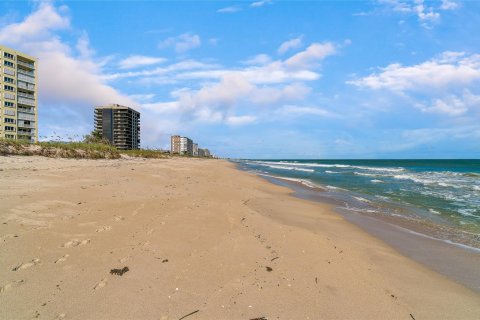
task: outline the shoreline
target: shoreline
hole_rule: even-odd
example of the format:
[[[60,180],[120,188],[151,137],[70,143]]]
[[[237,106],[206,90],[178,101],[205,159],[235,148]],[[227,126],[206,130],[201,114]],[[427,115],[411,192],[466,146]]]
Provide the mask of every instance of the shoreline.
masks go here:
[[[402,219],[392,217],[376,215],[369,215],[365,213],[352,211],[342,207],[339,200],[322,196],[325,189],[311,186],[292,180],[266,175],[249,172],[276,185],[284,186],[292,190],[292,196],[311,201],[330,204],[339,215],[385,243],[404,256],[422,264],[434,271],[444,275],[462,285],[480,293],[480,252],[479,248],[434,237],[422,232],[421,226],[416,225],[417,228],[411,228],[415,225],[407,223]],[[248,172],[239,167],[238,170]]]
[[[249,319],[265,317],[270,319],[346,319],[405,319],[411,317],[418,319],[452,318],[473,319],[480,313],[480,295],[404,256],[333,211],[333,206],[291,196],[291,189],[273,184],[255,175],[237,169],[234,164],[223,160],[170,159],[67,160],[37,157],[0,157],[0,166],[3,170],[0,186],[0,227],[2,258],[0,262],[0,293],[4,308],[0,312],[0,318],[79,319],[106,318],[178,319],[197,310],[190,319]]]

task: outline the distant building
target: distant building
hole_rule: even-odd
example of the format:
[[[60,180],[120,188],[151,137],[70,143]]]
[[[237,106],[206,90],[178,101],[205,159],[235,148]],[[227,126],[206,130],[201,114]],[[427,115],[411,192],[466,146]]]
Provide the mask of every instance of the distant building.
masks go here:
[[[182,154],[192,156],[193,154],[193,141],[190,139],[186,137],[181,137],[180,142],[180,154]]]
[[[104,106],[97,106],[94,113],[95,119],[95,130],[101,133],[104,138],[108,139],[111,143],[113,145],[119,149],[124,150],[139,149],[140,145],[140,113],[128,107],[115,104]]]
[[[193,143],[193,150],[192,155],[194,156],[198,156],[198,145],[197,143]]]
[[[171,136],[171,153],[174,154],[180,154],[180,145],[181,137],[178,135],[175,135]]]
[[[37,72],[38,66],[37,59],[13,49],[0,45],[0,107],[0,138],[20,140],[26,140],[30,142],[38,142],[38,110],[37,87]]]
[[[171,137],[171,152],[175,154],[179,154],[192,156],[193,154],[193,141],[187,137],[182,137],[178,135],[174,135],[172,136]]]
[[[210,151],[208,150],[210,149],[204,149],[204,157],[210,157],[211,155]]]

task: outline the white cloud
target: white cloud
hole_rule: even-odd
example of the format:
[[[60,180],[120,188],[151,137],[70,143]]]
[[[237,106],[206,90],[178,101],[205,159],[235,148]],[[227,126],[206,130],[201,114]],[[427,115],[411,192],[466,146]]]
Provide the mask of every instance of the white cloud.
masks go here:
[[[428,27],[431,25],[428,23],[433,23],[437,22],[440,18],[440,13],[436,12],[431,8],[426,8],[423,0],[416,0],[414,8],[417,15],[419,19],[423,26]]]
[[[261,1],[257,1],[250,4],[250,7],[261,7],[268,4],[272,4],[274,2],[271,0],[259,0]]]
[[[336,53],[336,47],[331,43],[327,42],[322,44],[320,43],[314,43],[309,46],[306,50],[296,54],[287,60],[285,61],[285,65],[290,68],[298,69],[303,68],[307,68],[315,66],[322,60],[328,56],[332,55]]]
[[[379,72],[359,79],[347,82],[356,86],[374,89],[383,89],[401,92],[408,90],[417,91],[423,91],[431,89],[442,89],[451,86],[461,86],[468,85],[475,81],[480,80],[480,55],[476,54],[467,56],[463,53],[455,52],[446,52],[438,57],[416,65],[410,66],[403,66],[397,63],[388,65]]]
[[[145,109],[156,113],[179,117],[182,121],[186,120],[191,121],[224,123],[230,125],[247,124],[260,119],[249,115],[237,115],[246,113],[244,108],[261,108],[266,111],[266,106],[275,110],[277,105],[302,102],[310,93],[312,89],[304,83],[319,79],[320,75],[315,70],[325,58],[337,52],[333,43],[313,43],[306,49],[285,60],[272,61],[268,55],[262,53],[242,63],[246,65],[240,68],[226,68],[216,65],[206,64],[196,61],[185,61],[151,70],[143,70],[136,72],[128,72],[109,75],[108,79],[117,79],[127,77],[137,77],[148,78],[157,83],[164,81],[175,81],[180,84],[187,82],[191,87],[191,80],[201,85],[197,88],[184,87],[171,91],[171,101],[153,102],[142,105]],[[297,111],[319,115],[327,115],[320,109],[297,109]]]
[[[153,69],[148,69],[144,70],[134,71],[119,72],[108,74],[103,75],[103,79],[108,80],[116,80],[126,78],[137,78],[141,77],[144,79],[151,79],[151,77],[160,76],[172,78],[172,74],[188,70],[190,72],[193,70],[213,69],[219,66],[215,64],[204,63],[199,61],[193,60],[182,60],[182,61],[168,65],[164,67],[157,67]]]
[[[66,8],[62,7],[58,10],[49,3],[40,3],[38,9],[27,17],[22,22],[9,24],[0,30],[0,42],[7,43],[14,43],[16,44],[50,36],[52,31],[62,29],[66,29],[70,27],[70,20],[66,15]]]
[[[138,55],[132,55],[120,61],[119,64],[120,69],[128,69],[141,67],[151,65],[162,63],[166,61],[166,59],[161,57],[154,57]]]
[[[440,8],[443,10],[453,10],[458,8],[459,6],[460,5],[456,2],[451,0],[442,0]]]
[[[477,93],[480,82],[480,55],[476,54],[468,55],[462,52],[445,52],[435,58],[412,66],[403,66],[399,64],[392,64],[371,75],[347,82],[359,87],[377,90],[385,90],[396,94],[406,100],[406,102],[424,112],[442,114],[448,116],[462,116],[472,110],[479,110],[480,102],[480,97]]]
[[[264,65],[269,63],[273,60],[266,54],[258,54],[252,58],[245,61],[244,60],[244,64],[251,65]]]
[[[302,36],[283,42],[280,46],[277,51],[279,54],[283,54],[292,49],[296,49],[301,47],[302,45],[303,47],[303,36]]]
[[[331,43],[313,43],[305,50],[300,52],[284,61],[280,60],[270,61],[270,57],[264,54],[258,55],[249,60],[242,62],[248,67],[238,68],[224,68],[218,65],[205,63],[192,60],[185,60],[168,66],[156,68],[152,70],[144,70],[133,72],[121,72],[108,75],[105,75],[105,79],[113,80],[122,78],[143,77],[143,80],[158,83],[167,83],[178,82],[188,80],[219,80],[226,75],[234,73],[240,75],[251,83],[258,84],[277,84],[292,81],[311,81],[318,80],[321,75],[315,70],[326,57],[336,53],[335,45]]]
[[[83,33],[78,39],[76,47],[72,47],[61,39],[54,31],[70,30],[70,19],[66,14],[67,10],[65,7],[55,8],[50,2],[40,3],[36,10],[20,22],[7,25],[0,30],[0,42],[25,52],[38,58],[39,87],[42,88],[39,92],[40,104],[49,107],[56,104],[70,104],[85,108],[100,104],[115,103],[134,105],[134,101],[125,95],[103,82],[102,77],[102,62],[97,61],[93,58],[94,52],[90,47],[87,34]],[[55,76],[49,76],[54,69]]]
[[[249,115],[244,115],[242,116],[228,116],[226,119],[226,123],[230,125],[235,125],[233,126],[249,124],[255,122],[257,119],[257,117]]]
[[[265,105],[277,103],[281,101],[285,102],[290,101],[297,101],[302,100],[311,92],[311,88],[301,83],[294,83],[283,86],[267,87],[256,87],[254,91],[253,89],[249,98],[253,103],[258,104]]]
[[[240,105],[258,106],[265,105],[273,105],[284,102],[302,100],[310,91],[311,89],[300,83],[295,83],[282,86],[268,87],[259,87],[251,83],[241,73],[230,73],[224,75],[218,83],[206,85],[197,90],[186,88],[172,92],[171,96],[176,100],[168,102],[150,104],[144,107],[154,110],[161,113],[174,113],[181,114],[188,119],[192,119],[203,122],[223,122],[227,124],[245,124],[257,119],[250,118],[232,116],[236,107]]]
[[[201,39],[199,35],[187,33],[185,33],[175,37],[170,37],[164,40],[159,43],[159,48],[173,47],[177,53],[182,53],[200,46],[201,44]]]
[[[218,13],[234,13],[240,11],[241,11],[241,7],[237,6],[231,6],[229,7],[225,7],[217,10]]]
[[[451,116],[458,116],[463,115],[472,109],[480,110],[480,96],[472,94],[469,90],[465,90],[463,94],[459,95],[451,94],[443,98],[437,98],[433,100],[431,104],[427,105],[423,103],[418,103],[414,105],[424,112],[444,114]]]
[[[378,3],[383,6],[395,12],[399,13],[403,15],[416,15],[421,25],[426,28],[430,28],[434,25],[440,21],[441,15],[439,11],[441,10],[445,11],[454,10],[458,8],[459,4],[452,0],[443,0],[440,2],[437,1],[433,2],[428,2],[429,6],[427,6],[425,0],[417,0],[413,1],[407,0],[379,0]]]
[[[288,116],[288,117],[293,116],[312,115],[324,117],[330,117],[334,116],[334,114],[327,110],[321,108],[315,107],[302,106],[292,105],[286,105],[276,111],[277,114],[281,115]]]

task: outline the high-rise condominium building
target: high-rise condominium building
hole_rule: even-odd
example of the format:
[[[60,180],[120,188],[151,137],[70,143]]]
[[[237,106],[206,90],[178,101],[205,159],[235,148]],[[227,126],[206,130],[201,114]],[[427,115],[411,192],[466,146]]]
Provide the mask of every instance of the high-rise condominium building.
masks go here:
[[[174,135],[172,136],[171,137],[171,152],[176,154],[193,155],[193,141],[187,137],[182,137],[178,135]]]
[[[172,135],[171,138],[171,153],[174,154],[180,154],[180,144],[181,136],[177,135]]]
[[[140,113],[128,107],[115,104],[95,107],[94,116],[95,126],[95,130],[101,133],[103,137],[109,140],[111,144],[119,149],[124,150],[139,149],[140,145]]]
[[[38,126],[37,93],[37,62],[36,58],[30,56],[4,46],[0,45],[0,138],[23,140],[34,142],[38,142]]]

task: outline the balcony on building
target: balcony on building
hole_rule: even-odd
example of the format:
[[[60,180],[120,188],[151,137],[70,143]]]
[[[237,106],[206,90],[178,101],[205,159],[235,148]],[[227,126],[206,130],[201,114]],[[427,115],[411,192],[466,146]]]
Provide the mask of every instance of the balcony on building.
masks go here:
[[[20,104],[30,106],[35,106],[35,100],[34,100],[27,98],[22,97],[18,97],[18,100],[17,101],[20,106]]]
[[[34,70],[35,66],[35,65],[33,61],[24,60],[21,58],[20,57],[17,61],[17,65],[24,67],[29,70]]]
[[[35,85],[25,82],[21,81],[17,81],[17,87],[25,90],[33,92],[35,89]]]

